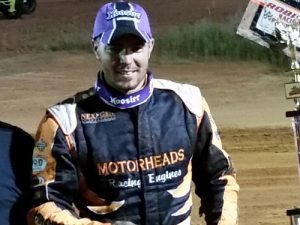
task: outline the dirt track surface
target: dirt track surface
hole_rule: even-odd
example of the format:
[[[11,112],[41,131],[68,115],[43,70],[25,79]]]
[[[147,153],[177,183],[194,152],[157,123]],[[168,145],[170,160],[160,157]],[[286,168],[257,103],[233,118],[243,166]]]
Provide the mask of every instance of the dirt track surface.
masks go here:
[[[151,68],[157,77],[195,84],[200,87],[210,106],[211,110],[220,129],[224,147],[232,155],[238,174],[238,179],[241,189],[239,198],[240,218],[240,225],[280,225],[289,224],[289,219],[285,214],[286,210],[300,205],[299,186],[296,155],[290,123],[290,119],[285,118],[285,112],[293,109],[293,102],[284,98],[284,83],[289,82],[292,78],[273,70],[267,65],[256,63],[237,62],[205,62],[190,62],[173,64],[167,63],[151,63]],[[92,26],[92,22],[97,8],[104,1],[88,0],[77,1],[73,0],[39,0],[37,12],[20,20],[13,20],[7,21],[0,17],[0,120],[19,126],[29,132],[34,133],[39,121],[47,107],[79,91],[83,90],[93,85],[95,75],[99,68],[97,62],[92,53],[48,52],[35,53],[30,51],[30,43],[38,38],[40,34],[55,26],[62,27],[66,24],[72,23],[81,29]],[[137,1],[143,4],[149,11],[156,35],[172,25],[182,23],[190,23],[204,19],[219,20],[225,21],[238,11],[245,8],[248,1],[236,0],[210,1],[196,0],[160,1],[156,0],[148,1]],[[193,224],[200,225],[197,213],[199,201],[194,196]]]
[[[25,51],[29,49],[31,42],[36,41],[42,33],[50,31],[58,26],[63,30],[63,26],[75,26],[82,30],[91,30],[93,25],[93,20],[96,14],[96,10],[106,1],[100,0],[37,0],[38,4],[36,13],[28,16],[24,15],[22,20],[12,20],[10,21],[4,20],[3,15],[0,15],[0,50],[12,50]],[[137,2],[143,5],[151,18],[151,23],[155,34],[166,29],[169,26],[185,23],[194,23],[201,20],[225,21],[230,19],[236,13],[241,12],[247,3],[247,0],[214,0],[210,1],[198,0],[163,0],[152,0],[150,1],[142,0]]]

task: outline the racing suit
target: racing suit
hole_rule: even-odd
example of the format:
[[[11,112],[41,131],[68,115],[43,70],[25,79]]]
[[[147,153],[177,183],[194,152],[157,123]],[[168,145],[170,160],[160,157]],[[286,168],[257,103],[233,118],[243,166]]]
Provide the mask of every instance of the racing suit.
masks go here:
[[[30,212],[31,224],[53,224],[88,224],[91,220],[118,224],[169,225],[182,224],[191,224],[190,216],[192,208],[192,180],[195,185],[195,191],[201,200],[200,214],[204,214],[208,225],[237,225],[237,195],[239,187],[235,178],[235,173],[229,156],[222,148],[220,137],[205,100],[197,87],[159,79],[153,79],[149,71],[147,84],[144,89],[148,90],[146,97],[141,93],[122,98],[117,96],[108,98],[101,92],[105,86],[91,88],[49,108],[38,129],[33,157],[34,193],[33,202],[35,206]],[[73,202],[79,211],[80,217],[90,219],[79,219],[73,209]]]

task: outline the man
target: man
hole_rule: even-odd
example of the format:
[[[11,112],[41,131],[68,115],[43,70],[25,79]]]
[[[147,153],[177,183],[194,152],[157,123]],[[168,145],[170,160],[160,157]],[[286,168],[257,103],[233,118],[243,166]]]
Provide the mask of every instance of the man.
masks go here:
[[[30,208],[30,199],[31,163],[32,153],[34,145],[34,141],[33,137],[18,127],[0,121],[0,150],[1,154],[0,161],[0,213],[0,225],[26,225],[26,216],[27,212]]]
[[[154,79],[152,74],[148,69],[148,64],[154,43],[147,15],[143,8],[135,3],[118,2],[105,4],[98,12],[93,29],[93,44],[95,55],[99,60],[102,68],[94,87],[60,103],[49,108],[37,132],[37,142],[33,157],[33,169],[36,182],[34,188],[34,203],[36,207],[30,212],[31,220],[38,224],[73,224],[77,225],[92,224],[140,224],[161,225],[191,224],[190,216],[192,208],[191,182],[194,181],[197,195],[201,198],[200,214],[204,214],[208,225],[216,224],[231,225],[237,224],[237,197],[238,187],[230,158],[222,148],[216,126],[211,116],[207,105],[198,88],[187,84],[180,84],[165,80]],[[74,213],[73,202],[80,213],[80,218]]]

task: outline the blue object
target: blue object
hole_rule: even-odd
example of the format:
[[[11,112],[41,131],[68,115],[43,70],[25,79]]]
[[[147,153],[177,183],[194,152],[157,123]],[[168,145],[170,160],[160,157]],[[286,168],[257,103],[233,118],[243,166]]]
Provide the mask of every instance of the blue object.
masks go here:
[[[17,127],[0,121],[0,225],[26,225],[26,214],[30,207],[30,189],[31,177],[32,155],[34,144],[34,140],[32,136],[21,129]]]

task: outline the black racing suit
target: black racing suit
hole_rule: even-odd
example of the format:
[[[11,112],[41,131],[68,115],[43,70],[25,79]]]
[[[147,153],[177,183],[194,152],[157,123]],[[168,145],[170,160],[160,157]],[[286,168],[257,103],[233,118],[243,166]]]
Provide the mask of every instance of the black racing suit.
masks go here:
[[[90,220],[106,222],[126,221],[130,224],[159,225],[191,224],[190,216],[192,208],[192,179],[195,185],[195,191],[201,200],[200,214],[204,213],[207,224],[212,225],[218,224],[229,225],[237,224],[237,193],[239,188],[235,178],[235,173],[228,155],[222,148],[217,128],[210,114],[209,109],[198,88],[190,85],[180,84],[165,80],[153,79],[151,83],[152,91],[150,98],[142,104],[131,108],[121,109],[112,106],[101,100],[93,88],[77,94],[61,103],[49,108],[45,117],[41,123],[36,136],[36,145],[33,157],[33,169],[36,182],[33,187],[35,208],[30,212],[38,225],[50,220],[53,224],[88,224]],[[81,218],[88,218],[91,220],[78,219],[73,211],[73,203],[75,203],[80,213]]]

